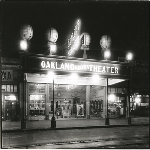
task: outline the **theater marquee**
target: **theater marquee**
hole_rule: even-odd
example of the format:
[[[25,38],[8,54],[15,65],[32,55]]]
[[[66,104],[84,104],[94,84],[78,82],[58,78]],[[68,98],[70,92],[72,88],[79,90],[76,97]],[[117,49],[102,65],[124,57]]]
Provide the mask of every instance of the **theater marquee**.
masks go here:
[[[49,71],[59,71],[59,73],[62,72],[73,72],[90,74],[95,73],[100,75],[113,76],[123,76],[125,77],[130,76],[130,69],[131,71],[129,64],[121,63],[110,61],[100,61],[84,59],[79,59],[63,57],[60,56],[56,57],[55,56],[51,57],[46,57],[42,55],[28,55],[23,58],[23,66],[24,72],[36,72],[41,71],[46,73]]]
[[[61,70],[76,71],[80,71],[93,72],[104,73],[115,74],[119,74],[119,67],[115,66],[106,65],[100,64],[101,65],[97,64],[88,63],[84,64],[78,64],[74,62],[68,62],[52,61],[41,61],[41,68],[44,69],[48,69]]]

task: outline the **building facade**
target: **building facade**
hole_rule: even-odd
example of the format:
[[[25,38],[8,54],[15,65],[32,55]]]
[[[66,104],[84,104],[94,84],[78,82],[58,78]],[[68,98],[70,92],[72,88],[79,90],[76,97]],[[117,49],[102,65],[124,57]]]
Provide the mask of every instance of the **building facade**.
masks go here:
[[[1,58],[1,82],[2,80],[1,84],[2,102],[2,120],[6,120],[15,121],[19,120],[21,116],[20,113],[21,106],[19,96],[20,76],[21,72],[21,64],[20,59],[19,59]]]
[[[113,118],[120,117],[127,117],[129,114],[128,104],[129,105],[128,99],[129,95],[129,87],[121,87],[117,88],[109,87],[117,83],[122,82],[128,82],[130,75],[130,67],[128,63],[122,63],[107,61],[101,61],[101,62],[94,60],[72,58],[53,56],[36,55],[28,54],[22,57],[23,62],[22,71],[24,79],[23,83],[25,91],[24,95],[26,103],[25,114],[28,120],[40,120],[51,119],[54,110],[55,118],[76,118],[83,117],[88,119],[93,117],[98,117],[105,118],[109,116]]]
[[[22,56],[22,60],[18,59],[14,59],[2,58],[2,69],[1,73],[2,81],[2,120],[5,121],[9,120],[14,121],[21,120],[23,117],[27,120],[49,120],[53,117],[53,111],[56,119],[63,119],[67,118],[70,119],[83,117],[88,119],[93,118],[107,118],[128,117],[138,106],[142,107],[148,104],[149,106],[149,97],[145,96],[147,101],[141,101],[141,103],[133,101],[133,96],[130,94],[131,86],[129,81],[131,73],[131,66],[127,63],[123,63],[108,61],[99,61],[88,59],[70,58],[58,56],[51,56],[27,54]],[[130,95],[130,101],[128,100]]]

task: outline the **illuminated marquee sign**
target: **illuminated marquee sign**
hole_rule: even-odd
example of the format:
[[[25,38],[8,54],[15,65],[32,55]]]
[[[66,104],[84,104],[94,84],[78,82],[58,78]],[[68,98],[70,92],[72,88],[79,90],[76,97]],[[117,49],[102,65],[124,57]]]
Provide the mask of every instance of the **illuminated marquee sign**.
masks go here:
[[[102,65],[103,64],[99,65],[89,64],[85,64],[81,65],[83,64],[67,63],[63,62],[61,63],[57,61],[41,61],[41,68],[44,69],[48,69],[61,70],[76,71],[82,71],[91,72],[106,73],[115,74],[119,74],[119,70],[118,66]]]
[[[54,58],[56,57],[49,57],[37,56],[37,57],[33,55],[25,57],[24,56],[23,67],[24,71],[28,73],[29,72],[34,72],[42,71],[47,73],[47,71],[71,72],[86,73],[94,73],[102,75],[121,76],[130,76],[131,72],[131,69],[129,65],[127,64],[120,64],[113,62],[106,62],[102,61],[102,62],[90,60],[72,59],[58,58],[60,57]]]

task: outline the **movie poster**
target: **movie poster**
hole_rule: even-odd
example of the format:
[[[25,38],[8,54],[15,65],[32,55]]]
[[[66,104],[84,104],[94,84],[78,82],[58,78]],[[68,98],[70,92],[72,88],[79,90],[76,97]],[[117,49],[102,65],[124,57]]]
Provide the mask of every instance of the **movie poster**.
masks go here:
[[[77,116],[84,116],[84,105],[82,104],[77,104]]]

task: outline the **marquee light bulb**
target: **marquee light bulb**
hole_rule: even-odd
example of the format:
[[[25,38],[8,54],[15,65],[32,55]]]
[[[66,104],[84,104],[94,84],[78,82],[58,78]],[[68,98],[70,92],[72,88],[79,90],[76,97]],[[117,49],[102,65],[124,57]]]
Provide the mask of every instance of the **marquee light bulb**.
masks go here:
[[[76,80],[78,78],[78,74],[74,73],[71,74],[71,79],[74,80]]]
[[[20,43],[20,48],[23,50],[27,50],[28,45],[26,40],[21,40]]]
[[[104,53],[104,58],[106,59],[110,58],[110,56],[111,54],[109,50],[106,50]]]
[[[94,81],[98,81],[100,79],[99,76],[100,75],[96,75],[96,74],[92,76],[92,78]]]
[[[48,71],[48,77],[54,78],[55,75],[54,72],[50,71],[49,73]]]
[[[133,55],[130,51],[126,56],[126,59],[129,61],[133,59]]]

